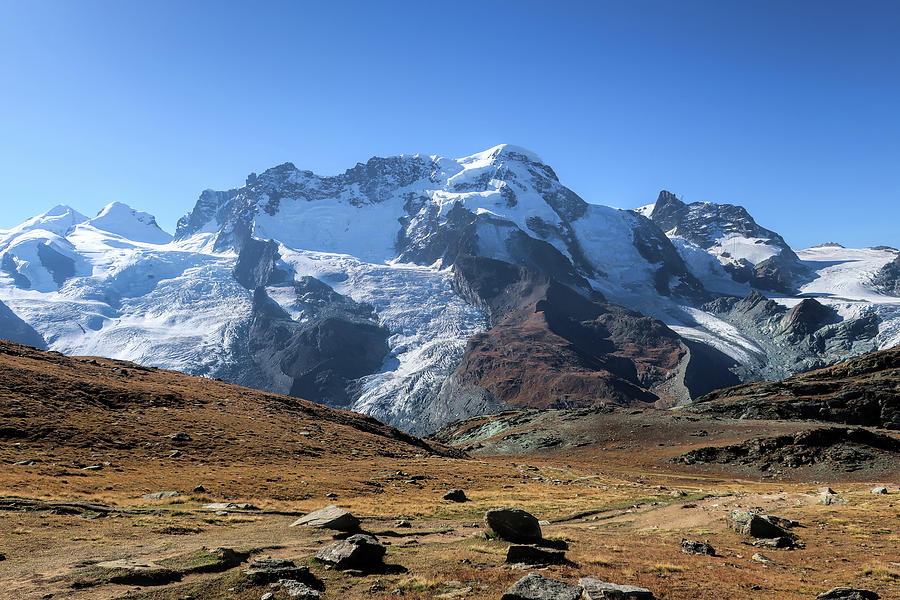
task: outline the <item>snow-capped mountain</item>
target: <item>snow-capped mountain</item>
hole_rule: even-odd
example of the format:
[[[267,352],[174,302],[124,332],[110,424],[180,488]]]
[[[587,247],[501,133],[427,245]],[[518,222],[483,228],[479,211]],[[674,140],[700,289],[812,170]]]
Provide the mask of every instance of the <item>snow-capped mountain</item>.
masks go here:
[[[897,255],[890,250],[831,250],[830,259],[819,257],[816,249],[796,253],[775,233],[759,227],[741,206],[683,204],[665,191],[653,206],[633,212],[588,203],[560,183],[553,170],[529,150],[506,145],[460,159],[413,155],[371,159],[336,176],[322,177],[287,163],[248,177],[243,187],[225,191],[205,190],[171,237],[160,229],[152,216],[115,202],[91,219],[63,205],[0,234],[0,302],[51,349],[65,353],[102,355],[209,376],[364,412],[419,434],[433,430],[453,419],[510,405],[563,406],[607,401],[668,406],[738,380],[804,369],[900,341],[900,299],[882,293],[893,279],[882,273]],[[764,290],[774,302],[761,312],[754,297],[738,302],[755,289]],[[0,306],[0,335],[11,336],[13,322]],[[530,377],[527,390],[513,384],[521,371]],[[795,311],[803,293],[818,296]]]

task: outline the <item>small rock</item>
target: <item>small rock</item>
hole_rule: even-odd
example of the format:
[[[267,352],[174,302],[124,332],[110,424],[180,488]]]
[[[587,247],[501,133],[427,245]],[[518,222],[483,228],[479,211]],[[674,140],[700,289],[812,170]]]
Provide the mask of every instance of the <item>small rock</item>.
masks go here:
[[[582,596],[583,588],[579,585],[575,585],[542,576],[536,573],[530,573],[519,580],[504,593],[501,600],[577,600]]]
[[[770,559],[764,555],[760,553],[755,553],[751,558],[753,561],[765,564],[770,564],[774,562]]]
[[[556,549],[545,548],[535,545],[523,545],[513,544],[508,549],[506,563],[513,564],[540,565],[557,564],[562,564],[566,562],[565,551]]]
[[[295,521],[291,526],[305,526],[343,531],[353,531],[359,529],[359,520],[349,512],[334,505],[331,505],[324,508],[314,511]]]
[[[786,536],[782,536],[774,538],[763,538],[757,539],[753,542],[753,546],[757,547],[779,549],[789,549],[797,547],[798,545],[795,538]]]
[[[298,598],[301,600],[318,600],[320,597],[320,593],[305,583],[295,580],[286,580],[284,579],[279,581],[281,589],[285,591],[288,597],[294,598]]]
[[[201,484],[202,485],[198,485],[192,489],[193,494],[194,493],[206,493],[207,491],[205,487]]]
[[[178,442],[182,442],[193,441],[190,435],[184,432],[178,432],[178,433],[167,435],[166,437],[174,441]]]
[[[146,494],[142,496],[143,498],[156,500],[160,499],[171,498],[180,496],[180,492],[172,490],[163,491]]]
[[[396,527],[401,528],[411,528],[411,525],[409,521],[403,520],[398,520],[396,523]]]
[[[6,555],[2,553],[0,553],[0,561],[2,561],[6,560]]]
[[[654,600],[654,595],[649,589],[626,585],[620,585],[601,581],[596,579],[588,578],[582,578],[579,582],[584,589],[584,596],[586,600]]]
[[[468,499],[466,495],[463,490],[459,489],[452,489],[443,494],[443,499],[446,500],[456,502],[466,502]]]
[[[882,486],[872,488],[871,493],[874,494],[883,495],[888,493],[887,488]]]
[[[315,554],[315,558],[338,569],[357,569],[363,571],[371,570],[380,565],[386,551],[384,546],[373,536],[366,534],[354,534],[343,540],[340,540],[321,549]]]
[[[836,587],[817,596],[817,600],[878,600],[880,596],[876,593],[872,591],[848,587]]]
[[[12,464],[15,466],[31,466],[37,463],[38,461],[30,459],[25,459],[27,460],[25,460],[18,461]]]
[[[715,556],[715,550],[709,543],[698,541],[693,541],[682,538],[681,540],[682,552],[688,554]]]
[[[103,465],[101,464],[93,464],[95,465],[91,465],[83,467],[82,470],[89,471],[95,471],[103,469]]]
[[[484,520],[488,527],[492,531],[501,539],[515,543],[534,543],[542,540],[542,532],[537,518],[523,510],[511,508],[490,509],[485,515]]]
[[[298,580],[310,580],[310,575],[308,567],[304,566],[297,566],[292,560],[284,559],[263,558],[252,561],[244,573],[254,584],[263,584],[276,582],[283,579]]]
[[[261,600],[271,600],[274,598],[274,594],[270,592],[268,592],[262,595],[260,599]]]
[[[331,492],[327,493],[325,495],[326,498],[336,498],[338,494]]]
[[[256,506],[249,503],[216,502],[218,503],[210,503],[202,505],[202,509],[205,510],[214,512],[232,510],[243,510],[247,511],[260,510]]]
[[[842,504],[846,502],[846,500],[835,494],[824,491],[820,493],[819,500],[822,504],[827,505],[833,505]]]

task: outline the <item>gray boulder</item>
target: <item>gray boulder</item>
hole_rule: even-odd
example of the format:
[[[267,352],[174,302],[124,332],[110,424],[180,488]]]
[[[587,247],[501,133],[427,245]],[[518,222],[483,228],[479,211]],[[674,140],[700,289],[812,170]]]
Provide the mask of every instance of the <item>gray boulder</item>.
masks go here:
[[[308,567],[304,566],[297,566],[292,560],[284,559],[263,558],[252,561],[246,570],[244,570],[244,575],[251,581],[256,584],[265,584],[277,582],[282,579],[305,580],[310,580],[311,576]]]
[[[596,579],[588,578],[582,578],[579,582],[583,588],[586,600],[654,600],[654,595],[649,589],[628,585],[620,585],[601,581]]]
[[[456,502],[466,502],[468,499],[466,495],[463,490],[459,489],[451,489],[443,495],[443,499],[446,500]]]
[[[354,534],[343,540],[340,540],[321,549],[315,554],[315,558],[338,569],[356,569],[364,571],[371,570],[381,565],[386,551],[384,546],[374,536],[367,534]]]
[[[284,590],[288,597],[293,598],[297,598],[300,600],[319,600],[320,596],[320,592],[303,582],[289,579],[283,579],[278,582],[281,589]]]
[[[734,510],[729,517],[727,523],[729,527],[742,534],[757,538],[764,538],[768,539],[785,537],[793,539],[794,535],[784,528],[793,524],[791,521],[767,515],[762,515],[746,511]]]
[[[566,562],[565,551],[557,549],[547,548],[534,545],[520,545],[514,544],[509,547],[507,553],[506,562],[512,564],[540,565],[557,564],[561,564]]]
[[[484,520],[488,528],[500,538],[509,542],[526,544],[540,542],[542,538],[542,532],[538,519],[526,511],[511,508],[490,509],[485,515]]]
[[[836,587],[817,596],[817,600],[878,600],[880,596],[876,593],[872,591],[855,588],[845,587]]]
[[[715,550],[709,543],[698,541],[693,541],[682,538],[681,543],[683,553],[688,554],[715,556]]]
[[[577,600],[582,596],[583,588],[579,585],[575,585],[554,579],[548,578],[535,573],[530,573],[519,580],[504,593],[500,600]]]
[[[887,488],[883,486],[879,486],[872,489],[871,492],[873,494],[883,495],[888,493]]]
[[[154,500],[170,498],[179,497],[180,493],[177,491],[171,490],[163,491],[146,494],[142,496],[145,499],[154,499]]]
[[[353,531],[359,529],[359,520],[349,512],[334,505],[331,505],[310,513],[291,524],[291,526],[305,526],[343,531]]]

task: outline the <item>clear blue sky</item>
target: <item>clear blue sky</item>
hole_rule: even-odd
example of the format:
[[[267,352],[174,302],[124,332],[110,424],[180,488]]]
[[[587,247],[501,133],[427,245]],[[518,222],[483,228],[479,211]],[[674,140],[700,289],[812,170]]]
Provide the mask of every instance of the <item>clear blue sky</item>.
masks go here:
[[[900,244],[900,2],[683,0],[596,2],[225,2],[0,0],[0,227],[8,227],[61,202],[90,215],[114,199],[153,213],[169,231],[205,188],[224,189],[242,184],[246,174],[288,161],[323,174],[337,173],[371,156],[418,152],[460,157],[506,141],[540,153],[566,184],[590,202],[630,208],[652,202],[663,187],[691,200],[744,204],[760,223],[783,234],[797,248],[833,239],[847,245]]]

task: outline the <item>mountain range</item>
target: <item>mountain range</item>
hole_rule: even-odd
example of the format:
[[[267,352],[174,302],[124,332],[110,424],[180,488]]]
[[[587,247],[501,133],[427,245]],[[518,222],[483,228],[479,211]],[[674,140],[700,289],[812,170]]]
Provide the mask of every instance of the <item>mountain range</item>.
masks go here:
[[[91,219],[62,204],[0,234],[0,337],[70,355],[98,355],[209,377],[361,412],[416,434],[433,432],[454,420],[513,407],[576,408],[601,404],[668,407],[685,404],[720,387],[762,379],[778,379],[900,344],[900,252],[890,247],[851,249],[831,243],[803,250],[791,248],[780,235],[757,224],[745,208],[725,203],[686,203],[664,190],[654,203],[631,211],[587,202],[561,183],[552,168],[531,151],[505,144],[461,159],[414,155],[370,159],[336,176],[323,177],[286,163],[247,177],[243,187],[224,191],[205,190],[171,236],[150,215],[115,201]]]

